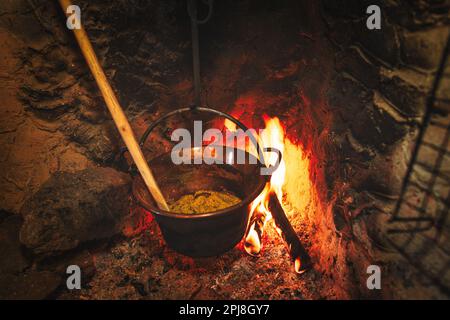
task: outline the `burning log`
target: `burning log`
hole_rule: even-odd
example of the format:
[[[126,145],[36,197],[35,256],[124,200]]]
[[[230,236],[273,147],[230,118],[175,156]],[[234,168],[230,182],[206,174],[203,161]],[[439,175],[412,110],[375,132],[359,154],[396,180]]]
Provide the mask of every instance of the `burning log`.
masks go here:
[[[284,211],[281,205],[275,192],[271,190],[269,197],[269,209],[271,213],[278,231],[284,240],[288,248],[289,253],[291,258],[294,263],[294,268],[297,273],[302,273],[306,271],[311,265],[311,261],[309,256],[302,244],[299,238],[295,232]]]

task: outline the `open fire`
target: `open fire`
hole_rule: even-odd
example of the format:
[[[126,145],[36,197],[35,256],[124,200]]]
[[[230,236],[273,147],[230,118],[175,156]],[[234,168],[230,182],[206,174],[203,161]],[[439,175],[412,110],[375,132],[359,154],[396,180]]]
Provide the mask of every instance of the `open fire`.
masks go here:
[[[288,206],[283,206],[285,183],[285,179],[287,172],[286,161],[282,155],[278,168],[274,171],[264,189],[254,201],[250,204],[250,222],[246,233],[244,245],[245,251],[252,256],[259,256],[263,247],[262,241],[265,228],[270,224],[284,240],[292,260],[295,272],[299,273],[303,273],[309,265],[309,257],[295,233],[286,215],[294,215],[295,213],[289,212]],[[283,156],[286,146],[291,149],[290,152],[296,150],[301,151],[301,149],[290,141],[285,136],[285,130],[278,117],[272,117],[264,116],[265,123],[265,127],[257,138],[263,148],[268,147],[278,149]],[[311,187],[309,169],[308,158],[303,158],[305,171],[303,171],[304,177],[303,179],[309,182],[306,187]],[[275,165],[277,158],[276,153],[269,153],[269,156],[265,155],[265,159],[266,165],[270,166]],[[227,129],[231,131],[236,131],[236,126],[227,119],[224,124]],[[256,151],[248,146],[248,152]],[[243,135],[240,139],[246,139]]]

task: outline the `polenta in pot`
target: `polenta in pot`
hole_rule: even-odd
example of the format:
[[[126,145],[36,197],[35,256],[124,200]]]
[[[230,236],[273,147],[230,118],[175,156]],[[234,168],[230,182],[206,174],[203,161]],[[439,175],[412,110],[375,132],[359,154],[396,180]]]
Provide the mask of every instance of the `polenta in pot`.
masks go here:
[[[169,203],[170,211],[175,213],[190,214],[195,214],[212,212],[224,209],[230,207],[239,203],[241,199],[230,193],[225,191],[200,190],[192,194],[188,194],[183,196],[170,204]]]

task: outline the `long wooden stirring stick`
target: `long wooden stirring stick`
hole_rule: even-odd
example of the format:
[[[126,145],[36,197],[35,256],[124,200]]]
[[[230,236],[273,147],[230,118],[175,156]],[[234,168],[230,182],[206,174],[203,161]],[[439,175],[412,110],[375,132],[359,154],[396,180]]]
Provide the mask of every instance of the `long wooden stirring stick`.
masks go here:
[[[73,30],[78,44],[102,94],[106,104],[110,112],[114,122],[120,133],[122,138],[132,157],[145,183],[159,208],[165,210],[169,210],[168,206],[146,161],[132,130],[132,129],[112,89],[100,64],[87,35],[83,27]],[[71,0],[59,0],[61,6],[65,14],[69,16],[66,8],[72,5]]]

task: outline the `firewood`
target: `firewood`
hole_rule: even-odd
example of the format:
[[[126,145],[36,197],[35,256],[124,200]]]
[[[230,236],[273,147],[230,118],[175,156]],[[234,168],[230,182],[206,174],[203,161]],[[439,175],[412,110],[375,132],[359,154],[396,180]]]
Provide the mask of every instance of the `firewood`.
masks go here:
[[[279,232],[284,240],[286,244],[291,258],[294,264],[295,270],[298,273],[302,273],[309,269],[311,265],[311,261],[309,256],[292,226],[287,217],[281,205],[275,192],[271,190],[269,197],[269,209],[272,214],[275,224]]]

